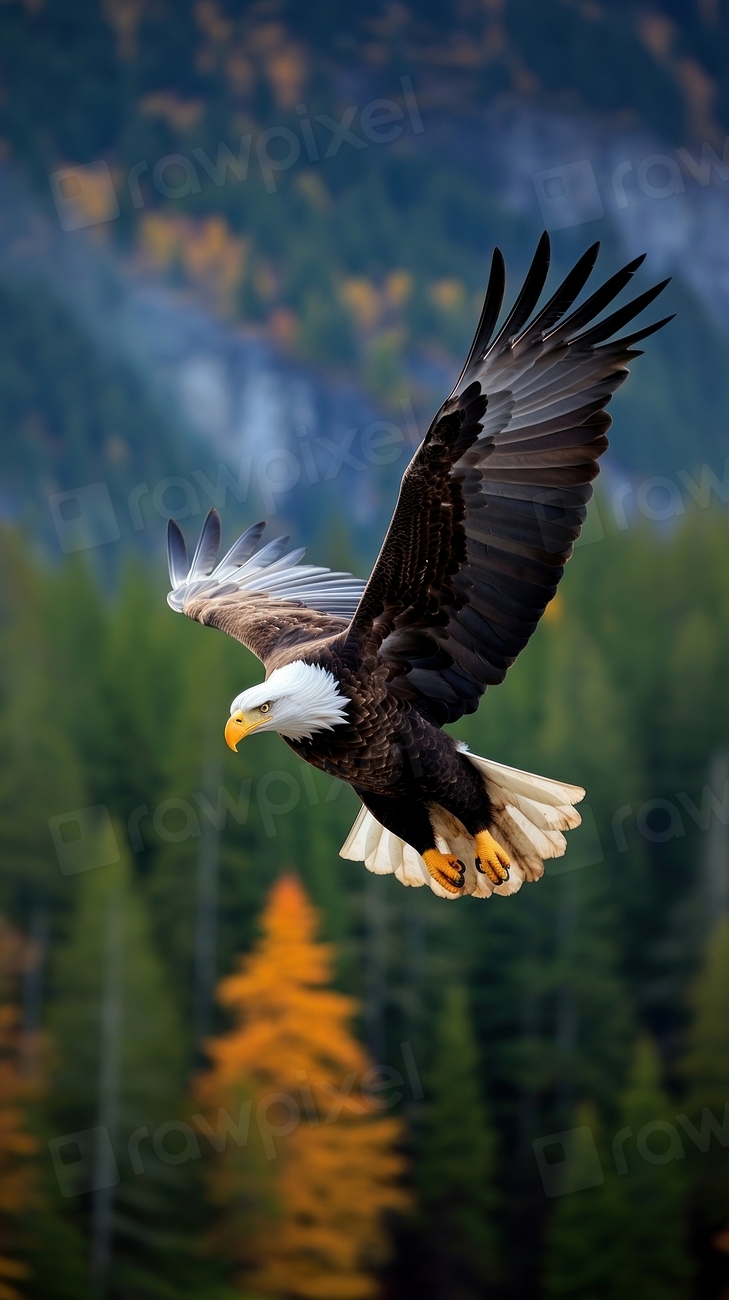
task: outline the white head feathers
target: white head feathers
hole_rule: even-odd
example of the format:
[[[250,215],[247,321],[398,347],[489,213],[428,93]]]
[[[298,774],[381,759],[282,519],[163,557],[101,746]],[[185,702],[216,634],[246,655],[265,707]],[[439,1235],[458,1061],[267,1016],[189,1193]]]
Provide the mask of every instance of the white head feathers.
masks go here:
[[[247,713],[269,702],[271,707],[265,721],[256,727],[256,731],[274,731],[291,740],[307,739],[319,730],[330,730],[347,720],[345,713],[350,700],[340,693],[335,677],[324,668],[298,660],[273,672],[266,680],[238,695],[232,703],[230,710],[231,716],[238,711]]]

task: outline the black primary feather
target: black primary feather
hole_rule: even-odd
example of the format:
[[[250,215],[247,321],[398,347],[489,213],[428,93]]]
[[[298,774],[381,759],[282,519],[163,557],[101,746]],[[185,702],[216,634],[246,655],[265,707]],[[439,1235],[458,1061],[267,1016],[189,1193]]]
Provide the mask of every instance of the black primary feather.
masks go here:
[[[475,709],[486,686],[499,683],[528,640],[555,591],[583,525],[611,420],[603,408],[626,377],[631,345],[667,323],[667,318],[619,340],[610,337],[658,297],[667,280],[651,288],[594,325],[594,320],[627,285],[643,260],[636,258],[610,278],[569,315],[594,266],[599,246],[588,248],[540,311],[537,306],[549,269],[549,239],[543,235],[518,298],[489,346],[502,296],[502,259],[494,258],[484,310],[458,386],[439,411],[404,476],[395,514],[344,644],[348,663],[375,655],[386,670],[391,689],[437,723],[450,722]]]

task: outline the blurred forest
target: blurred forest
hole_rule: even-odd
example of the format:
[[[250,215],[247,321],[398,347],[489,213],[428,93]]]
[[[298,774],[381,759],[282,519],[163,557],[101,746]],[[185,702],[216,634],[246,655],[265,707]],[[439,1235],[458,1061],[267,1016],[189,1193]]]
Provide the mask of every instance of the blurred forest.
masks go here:
[[[111,345],[105,331],[130,285],[196,303],[233,336],[265,341],[297,365],[357,386],[391,420],[410,399],[421,427],[459,368],[476,321],[492,244],[504,248],[513,288],[539,235],[535,214],[509,207],[474,153],[486,110],[550,112],[653,132],[668,147],[712,142],[720,159],[729,120],[729,6],[722,0],[651,5],[533,0],[342,6],[148,0],[9,0],[0,5],[0,936],[0,1300],[356,1300],[360,1298],[672,1300],[729,1296],[729,525],[727,509],[728,332],[686,276],[668,290],[679,320],[651,341],[616,404],[615,452],[561,589],[520,661],[456,732],[478,753],[587,787],[583,825],[542,881],[507,900],[444,902],[337,857],[358,808],[351,791],[302,766],[276,736],[257,736],[231,755],[221,736],[231,698],[260,677],[260,666],[236,644],[174,616],[166,605],[160,511],[96,546],[65,546],[48,508],[56,493],[102,482],[120,520],[138,486],[220,473],[221,450],[192,430],[137,356]],[[355,540],[349,479],[301,482],[285,513],[324,562],[366,573],[405,462],[383,455],[365,474],[374,504]],[[388,148],[325,150],[348,105],[395,100],[407,129]],[[241,140],[272,129],[297,134],[301,157],[274,180],[256,164],[239,184]],[[621,229],[607,218],[556,233],[558,270],[600,236],[609,274],[624,256]],[[621,473],[650,475],[670,506],[624,510],[614,482]],[[88,164],[69,209],[55,205],[48,175]],[[27,230],[17,231],[7,198],[21,177],[34,206]],[[80,309],[71,281],[94,277],[96,316]],[[240,499],[223,502],[226,535],[252,519]],[[174,155],[166,187],[152,181],[156,160]]]
[[[589,791],[584,826],[573,835],[566,859],[514,899],[445,906],[427,891],[404,890],[393,878],[368,877],[359,865],[337,859],[357,801],[317,773],[308,774],[275,736],[258,737],[232,756],[219,743],[228,700],[256,677],[255,664],[225,638],[174,619],[164,603],[165,579],[130,559],[119,593],[110,605],[86,564],[73,557],[50,573],[37,566],[14,534],[2,534],[3,912],[33,950],[19,963],[10,930],[4,934],[7,1028],[4,1029],[3,1132],[17,1135],[0,1165],[0,1191],[21,1164],[29,1173],[28,1195],[7,1205],[5,1237],[13,1260],[33,1264],[21,1294],[81,1296],[88,1237],[103,1245],[101,1193],[61,1194],[44,1155],[45,1142],[105,1123],[99,1080],[109,1068],[106,1018],[119,998],[114,1150],[120,1182],[113,1188],[113,1294],[220,1296],[280,1212],[274,1170],[253,1146],[215,1148],[191,1125],[204,1096],[208,1115],[241,1106],[222,1099],[294,1094],[299,1069],[314,1081],[366,1068],[360,1046],[344,1041],[343,1010],[328,1032],[317,1009],[293,998],[330,978],[292,948],[297,924],[336,947],[334,978],[372,1061],[390,1068],[399,1125],[382,1155],[385,1169],[397,1157],[412,1193],[390,1225],[390,1248],[374,1254],[389,1290],[401,1294],[588,1294],[574,1278],[594,1277],[595,1295],[689,1295],[697,1258],[710,1266],[712,1247],[729,1217],[723,1104],[729,1086],[728,923],[729,524],[722,515],[696,509],[669,538],[646,525],[579,547],[550,614],[500,690],[458,729],[477,752],[583,783]],[[625,1127],[686,1115],[699,1130],[704,1106],[719,1123],[708,1152],[659,1168],[643,1162],[600,1188],[554,1202],[545,1199],[533,1157],[532,1142],[582,1123],[611,1136]],[[212,977],[234,969],[258,934],[281,870],[294,871],[320,919],[286,922],[295,928],[268,947],[266,973],[222,984],[223,1006],[211,1006]],[[269,997],[291,999],[297,1034],[305,1040],[291,1061],[256,1035]],[[132,1135],[183,1122],[155,1156],[140,1155],[134,1168]],[[226,1039],[229,1009],[239,1003],[252,1045]],[[108,808],[108,823],[77,826],[77,809]],[[261,1294],[330,1295],[269,1281]],[[35,1047],[18,1057],[16,1008]],[[209,1075],[201,1045],[209,1033],[219,1034]],[[236,1233],[222,1232],[219,1205],[235,1214]],[[635,1204],[652,1207],[634,1238]],[[57,852],[49,844],[49,817],[59,822]],[[122,918],[116,959],[110,918]],[[514,1237],[529,1240],[529,1250],[512,1251]]]

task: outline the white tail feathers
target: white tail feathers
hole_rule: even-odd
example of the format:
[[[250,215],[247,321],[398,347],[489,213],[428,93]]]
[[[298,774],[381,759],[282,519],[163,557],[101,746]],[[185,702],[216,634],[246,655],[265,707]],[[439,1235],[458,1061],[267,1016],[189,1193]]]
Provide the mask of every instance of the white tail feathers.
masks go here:
[[[482,773],[493,810],[492,833],[511,858],[509,880],[496,888],[475,866],[475,842],[456,818],[437,805],[430,809],[436,843],[441,852],[453,854],[466,865],[464,888],[454,894],[445,891],[430,875],[423,859],[413,848],[380,825],[366,808],[362,808],[340,852],[343,858],[365,862],[367,869],[377,874],[394,873],[403,885],[418,886],[428,884],[438,896],[451,900],[466,894],[487,898],[493,893],[504,896],[515,893],[525,880],[535,880],[542,876],[546,859],[562,856],[567,848],[563,831],[577,827],[582,820],[573,805],[585,797],[583,789],[512,768],[471,754],[463,748],[464,754]]]

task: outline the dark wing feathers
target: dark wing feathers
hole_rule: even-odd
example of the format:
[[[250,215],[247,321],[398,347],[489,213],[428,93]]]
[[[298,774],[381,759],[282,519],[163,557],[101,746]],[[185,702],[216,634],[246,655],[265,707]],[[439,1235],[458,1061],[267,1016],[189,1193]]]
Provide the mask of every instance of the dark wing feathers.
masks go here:
[[[438,723],[450,722],[475,709],[486,686],[499,683],[533,632],[556,589],[584,520],[610,423],[604,406],[625,378],[633,344],[659,329],[670,317],[619,340],[611,337],[655,299],[667,282],[654,286],[597,323],[592,323],[626,286],[644,259],[634,259],[568,315],[594,267],[599,245],[589,249],[534,318],[549,268],[549,239],[541,239],[521,292],[492,343],[504,291],[503,257],[494,255],[486,299],[473,346],[454,391],[441,408],[405,474],[392,522],[344,642],[345,654],[358,658],[376,655],[387,670],[392,689]]]
[[[522,287],[513,306],[491,346],[489,351],[496,350],[503,341],[508,341],[513,337],[517,336],[536,306],[547,278],[550,261],[550,250],[549,239],[545,231],[540,240],[536,252]]]
[[[500,683],[553,597],[584,520],[611,421],[604,408],[627,375],[627,363],[641,353],[633,347],[667,323],[670,316],[619,339],[613,336],[653,301],[667,284],[666,280],[595,322],[633,277],[644,258],[635,258],[572,310],[596,262],[599,244],[588,249],[541,309],[537,308],[549,271],[550,248],[547,234],[541,239],[519,295],[495,336],[505,289],[504,259],[496,249],[482,314],[464,369],[405,473],[393,519],[367,586],[348,575],[299,564],[304,551],[286,552],[288,537],[259,548],[264,523],[252,525],[215,568],[221,526],[216,510],[206,520],[191,563],[178,525],[169,521],[170,605],[243,641],[270,669],[330,638],[351,665],[379,660],[394,692],[440,724],[474,711],[486,686]]]
[[[185,541],[177,522],[171,519],[168,521],[167,540],[168,568],[173,587],[179,586],[186,577],[190,566]]]
[[[481,316],[474,340],[459,379],[459,384],[474,359],[484,355],[499,316],[506,285],[506,275],[504,257],[497,247],[493,254],[490,276]]]
[[[637,269],[641,266],[646,257],[643,253],[611,277],[584,302],[574,313],[561,321],[558,329],[552,330],[550,337],[565,338],[578,333],[580,329],[602,311],[627,285]]]
[[[534,320],[515,342],[523,345],[539,335],[546,335],[553,325],[563,317],[565,312],[569,310],[584,286],[595,264],[599,250],[599,243],[595,243],[584,254]]]
[[[579,344],[584,348],[591,348],[606,340],[643,310],[660,294],[670,281],[669,277],[645,292],[596,325],[593,329],[578,337]]]

